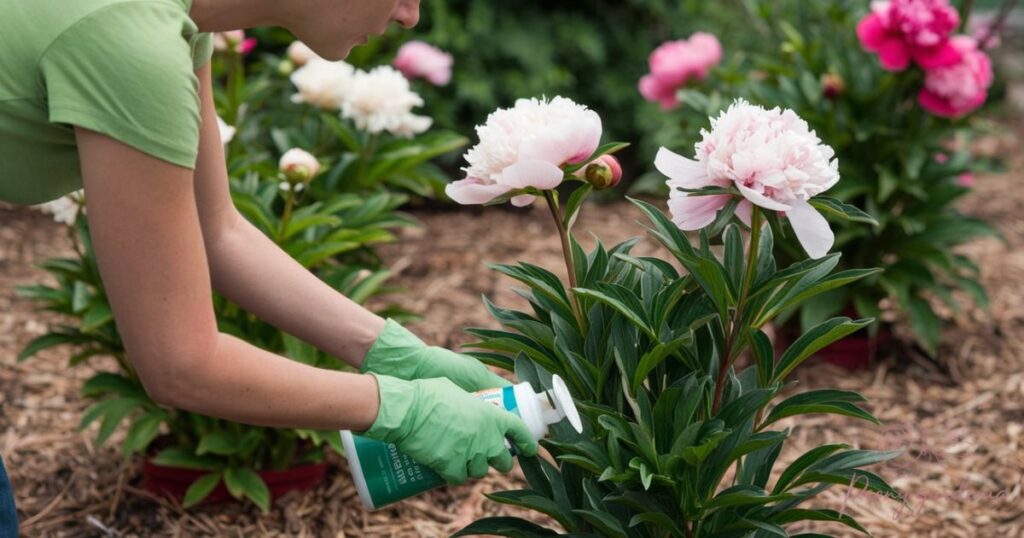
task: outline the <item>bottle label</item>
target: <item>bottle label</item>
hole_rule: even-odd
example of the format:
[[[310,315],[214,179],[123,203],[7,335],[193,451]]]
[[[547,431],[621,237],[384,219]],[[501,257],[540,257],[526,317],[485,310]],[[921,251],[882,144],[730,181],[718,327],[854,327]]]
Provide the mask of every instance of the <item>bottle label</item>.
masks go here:
[[[362,470],[373,506],[379,508],[445,484],[445,480],[429,468],[420,464],[407,455],[400,453],[395,445],[353,435],[357,459]],[[476,392],[475,395],[485,401],[520,416],[513,385]],[[355,459],[349,458],[349,464],[356,464]],[[514,456],[516,450],[510,445]]]

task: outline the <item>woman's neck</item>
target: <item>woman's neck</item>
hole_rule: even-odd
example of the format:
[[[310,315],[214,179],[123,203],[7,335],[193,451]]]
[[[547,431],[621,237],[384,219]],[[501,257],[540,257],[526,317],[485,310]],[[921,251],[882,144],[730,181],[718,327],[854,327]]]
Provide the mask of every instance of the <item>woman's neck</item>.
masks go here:
[[[262,26],[284,26],[284,18],[281,12],[281,6],[289,6],[299,0],[286,0],[282,1],[270,0],[193,0],[191,6],[189,15],[201,32],[216,32],[250,28]]]

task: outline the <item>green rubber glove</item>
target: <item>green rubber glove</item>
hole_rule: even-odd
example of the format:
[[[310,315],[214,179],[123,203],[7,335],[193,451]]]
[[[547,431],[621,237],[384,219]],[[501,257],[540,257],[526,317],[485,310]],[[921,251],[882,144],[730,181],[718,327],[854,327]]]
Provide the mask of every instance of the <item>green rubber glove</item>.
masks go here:
[[[490,371],[484,364],[469,356],[460,354],[439,346],[429,346],[393,319],[387,319],[385,327],[365,356],[360,372],[380,374],[407,380],[438,378],[447,378],[466,391],[472,392],[509,385],[511,383]]]
[[[395,444],[400,451],[433,470],[451,484],[460,484],[469,477],[480,478],[487,474],[490,465],[502,472],[511,471],[513,464],[506,437],[514,444],[521,454],[532,456],[537,454],[538,446],[525,423],[516,415],[482,400],[458,387],[450,380],[441,378],[407,381],[388,376],[374,374],[378,384],[380,403],[378,415],[372,427],[361,435],[384,442]]]

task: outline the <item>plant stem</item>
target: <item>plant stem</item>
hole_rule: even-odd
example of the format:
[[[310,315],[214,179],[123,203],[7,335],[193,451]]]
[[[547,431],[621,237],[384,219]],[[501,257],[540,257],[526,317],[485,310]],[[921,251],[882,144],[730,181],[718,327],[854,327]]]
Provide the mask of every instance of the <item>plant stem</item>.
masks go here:
[[[364,175],[369,161],[376,149],[378,138],[378,134],[369,134],[366,142],[360,150],[359,161],[355,183],[362,187],[367,188],[372,185],[365,181]]]
[[[983,37],[979,41],[979,49],[984,50],[988,47],[990,41],[1002,31],[1009,16],[1015,7],[1017,0],[1006,0],[1000,7],[1000,11],[991,25],[987,28]]]
[[[286,201],[286,203],[282,217],[280,228],[278,232],[277,243],[280,244],[283,242],[286,229],[290,222],[295,200],[295,190],[298,184],[294,183],[289,183],[290,187]]]
[[[740,336],[739,332],[745,324],[743,319],[745,303],[756,274],[757,260],[761,231],[761,212],[756,206],[752,208],[751,221],[751,234],[748,253],[746,261],[747,265],[734,316],[731,321],[720,363],[712,409],[712,414],[718,413],[721,402],[726,376],[731,365],[740,348],[737,343]]]
[[[569,241],[569,235],[563,223],[556,193],[551,190],[545,190],[544,195],[558,231],[568,274],[570,306],[576,319],[578,326],[582,332],[584,327],[577,300],[574,290],[577,286],[573,256]]]

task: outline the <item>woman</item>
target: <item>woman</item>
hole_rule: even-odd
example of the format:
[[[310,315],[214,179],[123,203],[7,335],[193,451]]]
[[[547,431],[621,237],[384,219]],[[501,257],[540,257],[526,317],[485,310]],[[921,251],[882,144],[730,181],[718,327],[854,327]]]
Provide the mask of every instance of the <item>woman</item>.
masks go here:
[[[518,417],[476,399],[470,392],[508,383],[468,356],[425,344],[394,321],[381,319],[333,290],[304,269],[242,217],[232,204],[211,91],[209,32],[266,25],[284,26],[326,59],[339,60],[370,34],[381,34],[392,20],[409,29],[418,22],[418,0],[35,0],[0,0],[0,196],[0,200],[23,204],[38,204],[84,186],[91,233],[104,285],[128,354],[148,394],[159,403],[198,413],[263,426],[363,431],[369,437],[392,443],[454,483],[485,475],[490,465],[507,472],[513,464],[504,440],[509,437],[524,454],[535,454],[538,446]],[[317,369],[265,351],[218,331],[210,297],[213,289],[259,317],[360,369],[360,374]],[[0,512],[9,490],[4,474],[0,476]],[[10,508],[0,521],[11,525]]]

